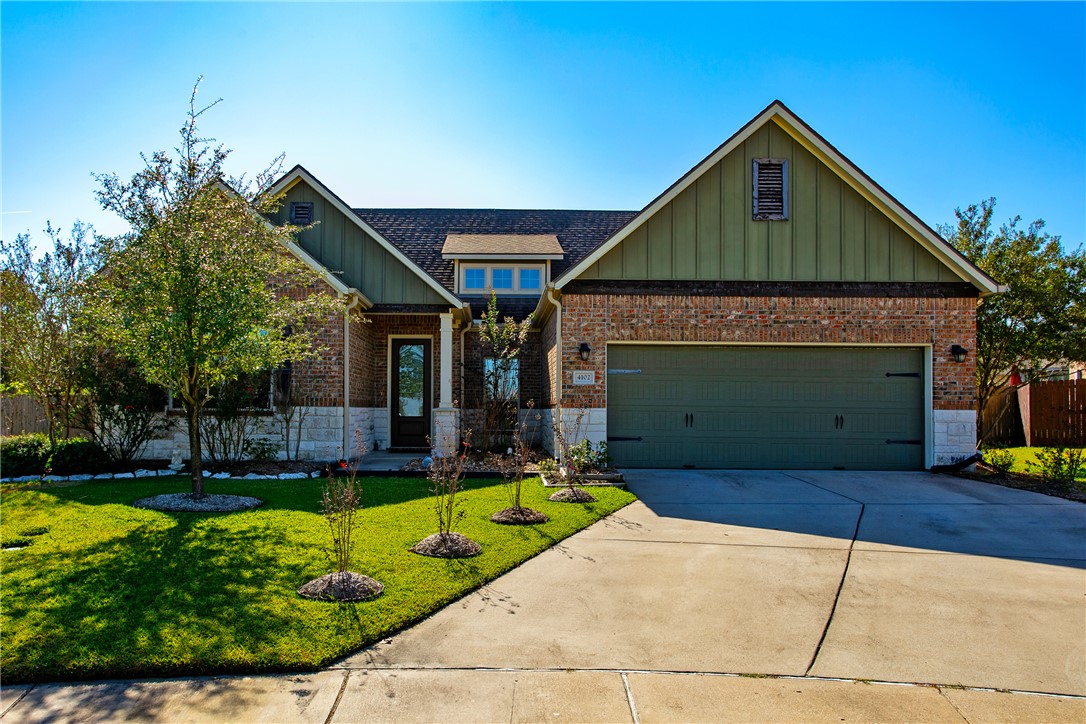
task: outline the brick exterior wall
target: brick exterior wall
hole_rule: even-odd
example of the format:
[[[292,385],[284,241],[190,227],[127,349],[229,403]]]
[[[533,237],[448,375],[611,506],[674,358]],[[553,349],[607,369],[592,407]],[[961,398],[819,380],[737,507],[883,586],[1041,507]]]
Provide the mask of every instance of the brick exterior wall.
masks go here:
[[[398,314],[394,315],[367,315],[369,329],[373,345],[371,356],[373,363],[372,379],[373,407],[388,408],[388,345],[389,335],[428,337],[432,339],[432,407],[437,408],[440,397],[440,380],[439,376],[441,355],[440,342],[440,318],[436,315],[419,315]],[[453,397],[457,398],[459,392],[457,388],[459,353],[459,330],[453,329],[453,370],[454,376]]]
[[[551,409],[557,404],[558,396],[557,363],[558,357],[557,340],[558,314],[553,312],[543,325],[540,334],[541,409]]]
[[[726,342],[772,344],[799,343],[933,345],[933,407],[937,410],[975,410],[974,353],[963,364],[952,361],[949,348],[956,343],[974,351],[976,336],[976,298],[752,297],[571,294],[563,297],[562,342],[563,407],[570,408],[604,408],[606,403],[606,341]],[[590,386],[572,386],[573,370],[595,370],[597,383]],[[593,351],[589,361],[581,362],[577,349],[581,342],[588,342]]]
[[[478,330],[473,328],[464,335],[464,351],[462,368],[459,357],[454,363],[454,390],[461,390],[457,396],[462,413],[462,423],[467,429],[480,430],[482,423],[483,388],[483,367],[486,354]],[[529,400],[534,401],[536,408],[541,407],[544,391],[541,340],[543,335],[537,330],[532,330],[529,334],[519,356],[520,407],[525,410]]]

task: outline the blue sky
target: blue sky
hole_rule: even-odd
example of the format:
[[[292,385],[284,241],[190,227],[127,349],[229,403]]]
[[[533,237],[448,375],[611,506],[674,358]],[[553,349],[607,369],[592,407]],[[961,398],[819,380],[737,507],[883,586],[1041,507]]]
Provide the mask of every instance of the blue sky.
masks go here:
[[[140,166],[139,153],[174,147],[194,79],[202,73],[201,100],[225,99],[205,119],[202,130],[234,149],[229,170],[255,172],[282,151],[288,166],[300,162],[352,206],[639,209],[777,97],[933,227],[951,220],[954,208],[995,195],[998,217],[1040,218],[1073,249],[1086,237],[1086,3],[877,3],[518,4],[42,3],[4,2],[0,8],[2,83],[2,239],[28,230],[38,240],[47,219],[67,229],[77,217],[110,235],[125,230],[120,221],[96,206],[92,171],[130,176]]]

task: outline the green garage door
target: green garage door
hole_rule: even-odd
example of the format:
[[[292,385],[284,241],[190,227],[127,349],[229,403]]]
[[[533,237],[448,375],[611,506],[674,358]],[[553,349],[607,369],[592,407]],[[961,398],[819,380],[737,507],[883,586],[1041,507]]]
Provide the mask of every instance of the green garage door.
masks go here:
[[[607,349],[607,430],[609,449],[619,467],[914,470],[923,468],[924,404],[921,349],[915,348],[772,347],[611,345]]]

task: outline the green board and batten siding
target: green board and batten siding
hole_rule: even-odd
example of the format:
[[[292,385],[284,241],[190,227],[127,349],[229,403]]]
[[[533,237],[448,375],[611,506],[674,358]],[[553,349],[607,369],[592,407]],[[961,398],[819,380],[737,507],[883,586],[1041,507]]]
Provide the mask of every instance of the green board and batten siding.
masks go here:
[[[611,344],[607,349],[607,432],[609,451],[619,467],[910,470],[922,469],[924,460],[923,352],[920,348],[776,347]]]
[[[843,281],[848,282],[960,282],[960,278],[773,121],[760,128],[577,278],[584,279],[637,280]],[[752,221],[752,159],[768,157],[788,159],[790,205],[788,221]]]
[[[298,242],[302,248],[335,274],[346,284],[359,290],[376,304],[449,304],[414,271],[410,269],[323,197],[303,181],[296,184],[287,191],[277,221],[282,224],[287,219],[291,202],[312,202],[315,226],[299,234]]]

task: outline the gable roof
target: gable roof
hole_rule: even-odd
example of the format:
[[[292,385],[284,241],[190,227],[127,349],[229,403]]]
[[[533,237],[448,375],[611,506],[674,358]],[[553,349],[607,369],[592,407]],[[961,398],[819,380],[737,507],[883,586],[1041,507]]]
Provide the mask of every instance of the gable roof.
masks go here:
[[[454,261],[442,257],[442,247],[447,236],[461,234],[486,235],[554,235],[564,251],[566,257],[551,261],[552,277],[562,273],[594,249],[636,215],[634,211],[472,209],[400,209],[358,208],[353,212],[371,228],[377,231],[406,256],[414,260],[430,276],[441,284],[451,293],[455,290]]]
[[[617,230],[589,253],[555,276],[554,284],[558,289],[575,279],[696,181],[707,171],[767,123],[774,122],[866,199],[906,230],[918,243],[959,276],[979,289],[982,296],[1002,291],[1006,288],[998,284],[899,202],[777,99]]]
[[[321,182],[300,165],[297,165],[270,187],[269,192],[274,194],[286,191],[301,180],[305,182],[346,217],[358,226],[409,270],[421,279],[452,306],[458,308],[462,307],[462,302],[447,288],[441,285],[412,259],[391,243],[361,218],[336,195]]]

